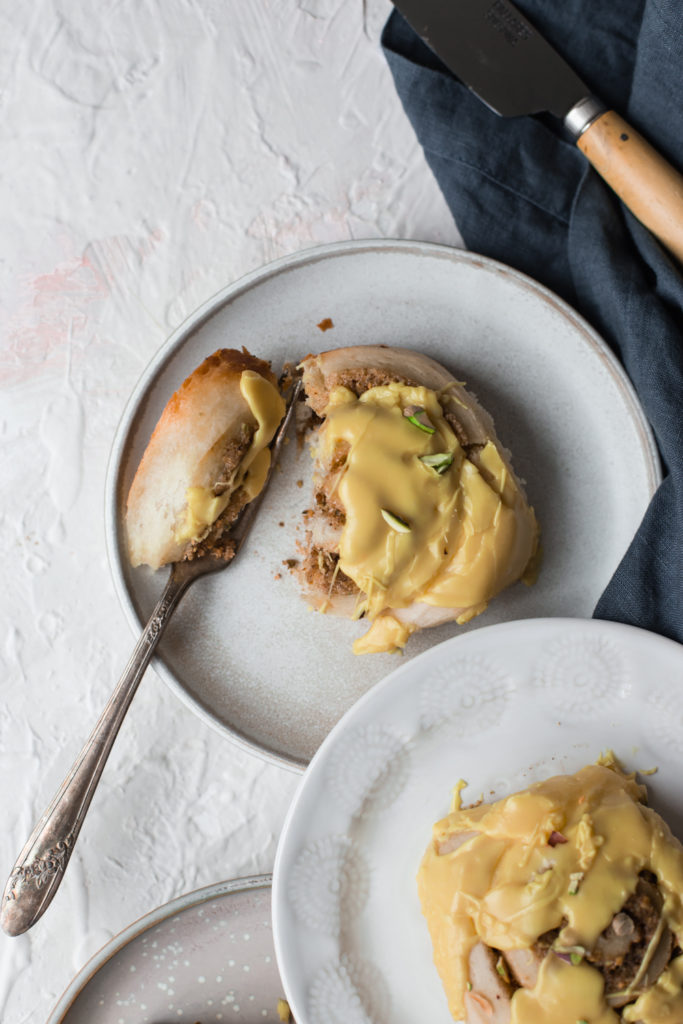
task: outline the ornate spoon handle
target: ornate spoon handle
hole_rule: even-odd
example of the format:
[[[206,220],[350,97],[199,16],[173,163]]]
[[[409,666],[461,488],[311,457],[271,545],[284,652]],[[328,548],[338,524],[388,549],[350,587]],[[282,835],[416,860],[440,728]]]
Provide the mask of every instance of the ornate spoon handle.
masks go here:
[[[42,915],[58,889],[98,782],[125,715],[155,648],[180,598],[197,574],[187,571],[193,563],[176,563],[173,567],[163,592],[135,648],[122,676],[90,736],[56,795],[38,822],[21,852],[11,873],[4,892],[0,912],[0,923],[7,934],[16,936],[30,928]]]
[[[301,380],[297,380],[292,387],[286,413],[271,444],[271,463],[262,490],[244,509],[230,531],[232,554],[221,557],[209,554],[192,560],[174,563],[164,590],[102,715],[57,794],[37,824],[20,854],[7,882],[0,909],[0,925],[7,934],[15,936],[25,932],[42,916],[59,887],[89,806],[119,729],[145,670],[173,612],[188,586],[198,577],[225,569],[238,553],[252,526],[271,478],[302,388]]]

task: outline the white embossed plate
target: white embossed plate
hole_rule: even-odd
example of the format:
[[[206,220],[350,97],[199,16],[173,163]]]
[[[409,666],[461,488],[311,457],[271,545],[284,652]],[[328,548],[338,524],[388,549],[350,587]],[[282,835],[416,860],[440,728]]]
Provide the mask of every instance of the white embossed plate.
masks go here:
[[[453,1024],[431,956],[431,945],[417,899],[415,876],[434,822],[447,813],[452,788],[460,777],[469,782],[463,800],[494,799],[555,773],[573,772],[611,747],[628,770],[659,768],[646,779],[651,802],[683,839],[683,798],[679,787],[683,768],[683,646],[634,627],[592,620],[540,619],[490,626],[447,641],[399,668],[359,701],[331,732],[311,762],[289,812],[277,851],[273,888],[275,946],[284,986],[298,1024]]]
[[[283,993],[273,949],[270,875],[233,880],[206,887],[165,904],[131,925],[96,954],[76,976],[52,1012],[47,1024],[167,1024],[173,1021],[204,1024],[278,1022],[277,1001]]]
[[[615,358],[591,327],[555,295],[515,270],[465,251],[414,242],[360,241],[305,251],[266,266],[221,292],[190,317],[159,351],[132,395],[115,440],[107,484],[107,544],[115,583],[128,618],[136,632],[152,610],[167,574],[128,566],[122,538],[121,513],[134,472],[158,417],[170,395],[201,360],[219,347],[248,347],[275,365],[330,347],[378,343],[406,345],[432,355],[468,383],[494,417],[500,438],[511,450],[541,524],[544,564],[536,587],[512,586],[465,628],[451,624],[415,635],[406,648],[406,660],[457,633],[496,622],[547,615],[588,617],[633,537],[660,476],[651,436],[631,386]],[[179,696],[208,721],[240,743],[282,765],[303,768],[332,726],[357,698],[396,666],[391,654],[355,658],[350,645],[366,626],[310,613],[282,562],[296,555],[296,531],[309,499],[310,457],[289,444],[243,554],[228,571],[198,581],[183,600],[164,637],[154,667]],[[316,325],[329,316],[335,327],[323,333]]]

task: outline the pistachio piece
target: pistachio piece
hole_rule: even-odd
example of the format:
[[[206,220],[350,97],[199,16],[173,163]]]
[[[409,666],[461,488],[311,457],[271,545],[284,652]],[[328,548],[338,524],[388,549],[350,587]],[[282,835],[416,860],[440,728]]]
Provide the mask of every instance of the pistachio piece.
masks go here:
[[[497,958],[495,967],[498,974],[506,983],[510,984],[510,978],[506,963],[502,955]]]
[[[437,453],[424,455],[418,457],[423,464],[429,468],[433,469],[441,476],[451,465],[454,459],[453,453],[444,452],[446,453]]]
[[[407,405],[403,411],[403,415],[408,419],[410,423],[427,433],[431,434],[435,433],[435,429],[425,411],[422,407],[411,405]]]
[[[386,509],[381,509],[381,514],[386,523],[397,532],[402,533],[409,533],[411,529],[410,525],[390,511]]]
[[[584,872],[575,872],[570,874],[570,883],[568,889],[568,895],[575,895],[578,893],[580,885],[584,877]]]
[[[586,954],[586,950],[583,946],[577,945],[569,946],[565,946],[555,943],[551,948],[554,954],[567,963],[578,965],[582,962]]]

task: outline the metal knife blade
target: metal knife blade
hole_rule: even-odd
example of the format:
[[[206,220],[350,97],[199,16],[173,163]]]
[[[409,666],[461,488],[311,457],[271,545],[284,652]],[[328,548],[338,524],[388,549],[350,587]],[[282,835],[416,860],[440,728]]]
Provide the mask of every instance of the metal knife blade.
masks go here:
[[[509,0],[392,0],[397,9],[438,57],[481,100],[497,114],[508,117],[548,112],[563,120],[564,125],[590,163],[642,223],[683,263],[683,176],[615,111],[609,111]]]
[[[438,57],[488,106],[499,115],[508,116],[531,114],[547,111],[562,119],[581,100],[590,96],[590,91],[577,75],[509,0],[393,0],[395,6]]]

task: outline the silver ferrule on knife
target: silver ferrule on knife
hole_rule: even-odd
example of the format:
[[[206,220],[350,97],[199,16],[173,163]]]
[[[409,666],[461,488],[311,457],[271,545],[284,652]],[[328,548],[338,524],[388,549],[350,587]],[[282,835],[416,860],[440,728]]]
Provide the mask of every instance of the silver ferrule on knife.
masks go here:
[[[607,107],[598,98],[592,95],[587,95],[572,107],[564,118],[564,125],[574,140],[578,139],[595,120],[607,111]]]

